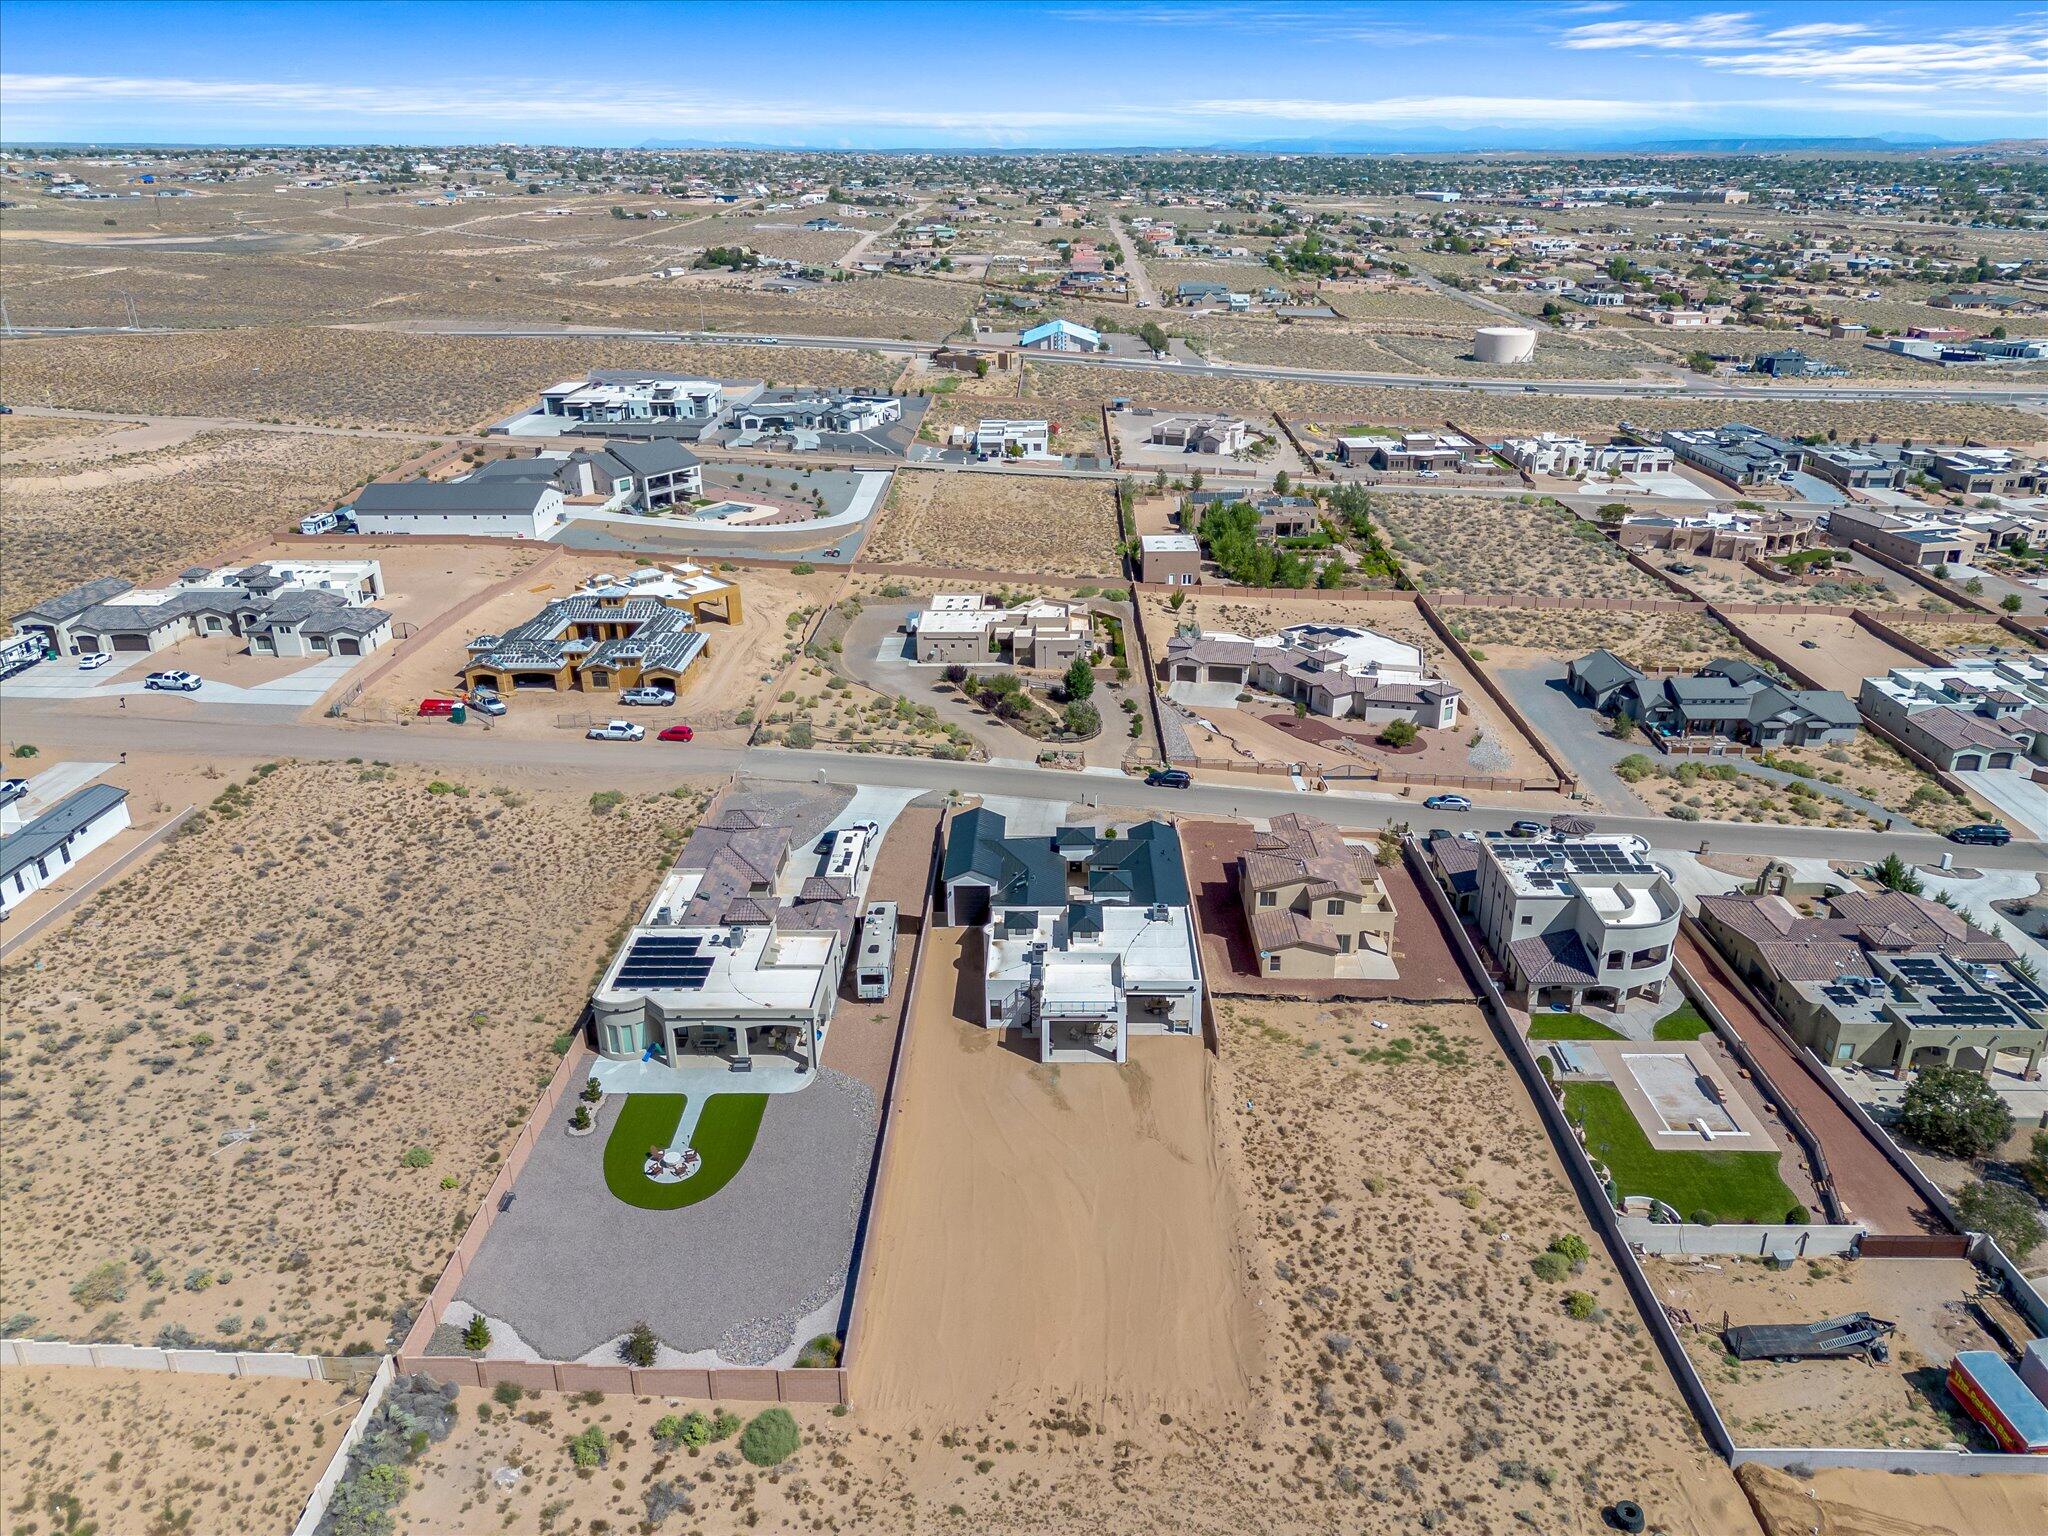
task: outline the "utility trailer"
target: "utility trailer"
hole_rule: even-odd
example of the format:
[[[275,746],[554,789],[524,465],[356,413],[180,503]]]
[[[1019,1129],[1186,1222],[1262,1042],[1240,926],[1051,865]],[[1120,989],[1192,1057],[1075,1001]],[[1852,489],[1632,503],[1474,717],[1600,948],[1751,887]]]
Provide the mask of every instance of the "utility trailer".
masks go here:
[[[1890,1357],[1884,1338],[1894,1331],[1896,1325],[1862,1311],[1809,1323],[1737,1325],[1724,1329],[1723,1343],[1738,1360],[1795,1360],[1864,1357],[1881,1363]]]

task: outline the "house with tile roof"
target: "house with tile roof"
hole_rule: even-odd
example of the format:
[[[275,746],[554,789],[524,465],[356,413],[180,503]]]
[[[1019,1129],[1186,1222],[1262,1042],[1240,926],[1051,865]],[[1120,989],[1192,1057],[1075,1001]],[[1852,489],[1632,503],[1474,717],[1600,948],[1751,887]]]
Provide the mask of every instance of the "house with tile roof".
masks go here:
[[[980,806],[953,819],[941,869],[941,908],[949,926],[975,928],[982,957],[982,1024],[992,1030],[1016,1029],[1045,1063],[1124,1062],[1132,1034],[1193,1034],[1199,1027],[1203,980],[1179,835],[1166,822],[1146,821],[1117,830],[1070,824],[1047,836],[1011,836],[1003,814]]]
[[[1821,915],[1809,915],[1779,895],[1709,895],[1700,899],[1700,924],[1737,970],[1768,998],[1799,1042],[1829,1065],[1858,1065],[1905,1075],[1930,1064],[1990,1072],[2003,1053],[2015,1053],[2020,1076],[2037,1080],[2048,1033],[2048,991],[2015,967],[2015,949],[1938,902],[1900,892],[1846,893],[1817,902]]]
[[[1858,695],[1862,710],[1939,768],[1950,771],[2025,769],[2048,760],[2048,667],[2028,656],[1973,658],[1939,668],[1896,668],[1881,678],[1865,678]]]
[[[1256,834],[1252,848],[1241,857],[1238,870],[1240,898],[1262,976],[1328,979],[1355,973],[1366,955],[1392,956],[1395,908],[1378,873],[1371,850],[1351,846],[1333,824],[1292,813],[1273,818],[1269,830]]]

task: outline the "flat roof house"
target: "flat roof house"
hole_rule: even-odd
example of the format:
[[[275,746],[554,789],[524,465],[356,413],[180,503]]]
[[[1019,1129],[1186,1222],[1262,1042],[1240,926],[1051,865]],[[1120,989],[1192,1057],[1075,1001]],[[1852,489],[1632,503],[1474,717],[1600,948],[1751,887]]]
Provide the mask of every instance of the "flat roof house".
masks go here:
[[[108,784],[91,784],[70,794],[52,808],[15,829],[0,833],[0,914],[9,911],[131,823],[127,806],[128,790]]]
[[[972,451],[980,458],[1011,458],[1042,459],[1054,457],[1050,451],[1051,423],[1042,419],[983,418],[977,422],[970,439]]]
[[[1489,833],[1478,840],[1471,908],[1491,950],[1507,971],[1510,984],[1529,1008],[1558,1003],[1575,1010],[1586,1004],[1617,1007],[1629,997],[1661,998],[1670,971],[1682,905],[1665,873],[1618,841],[1556,837],[1514,838]]]
[[[1379,435],[1357,435],[1340,437],[1338,451],[1341,462],[1387,473],[1458,473],[1479,468],[1482,452],[1477,443],[1457,433],[1405,432],[1398,437]]]
[[[1358,627],[1309,623],[1254,639],[1224,632],[1172,636],[1159,666],[1167,685],[1225,683],[1261,690],[1300,704],[1316,715],[1357,718],[1377,724],[1401,717],[1423,728],[1448,729],[1455,725],[1462,694],[1455,685],[1429,675],[1420,648]]]
[[[473,477],[458,481],[374,482],[358,492],[351,510],[360,534],[488,536],[543,539],[557,531],[564,519],[564,493],[552,482],[508,477]]]
[[[937,594],[926,608],[909,616],[915,659],[922,662],[972,665],[1007,659],[1012,665],[1041,670],[1063,669],[1079,656],[1091,654],[1089,611],[1083,603],[1035,599],[1015,608],[1005,608],[983,594]]]
[[[1198,541],[1192,534],[1147,534],[1140,537],[1140,579],[1142,583],[1181,586],[1198,584],[1201,578],[1201,549]]]
[[[1251,423],[1230,414],[1177,414],[1163,416],[1153,422],[1146,439],[1152,445],[1178,449],[1184,452],[1232,458],[1245,450],[1257,435]]]
[[[1238,866],[1240,899],[1262,976],[1329,978],[1360,974],[1359,963],[1366,955],[1391,956],[1394,930],[1394,909],[1370,851],[1351,846],[1333,824],[1292,813],[1273,818],[1270,831],[1259,833]]]
[[[616,370],[593,370],[584,381],[568,380],[541,392],[540,413],[545,416],[583,423],[615,423],[679,421],[707,422],[718,416],[725,406],[724,387],[720,382],[675,375]]]
[[[1738,971],[1768,996],[1796,1039],[1831,1066],[1850,1063],[1903,1075],[1928,1065],[1963,1067],[1989,1073],[2001,1052],[2024,1053],[2023,1076],[2037,1079],[2048,1034],[2048,993],[2013,967],[2017,954],[2007,943],[1936,902],[1903,893],[1842,894],[1823,901],[1826,916],[1805,917],[1781,896],[1709,895],[1700,900],[1701,925]]]
[[[1200,517],[1209,507],[1249,503],[1258,514],[1258,536],[1265,541],[1313,534],[1321,527],[1318,505],[1312,497],[1272,493],[1254,496],[1242,490],[1202,489],[1183,497],[1180,521],[1182,528],[1192,531],[1199,527]]]
[[[772,812],[728,806],[701,819],[639,923],[634,926],[592,997],[592,1025],[596,1047],[607,1059],[659,1061],[669,1066],[722,1060],[733,1071],[752,1071],[764,1054],[800,1075],[814,1078],[821,1037],[835,1006],[857,910],[859,871],[836,877],[821,872],[803,877],[794,896],[783,896],[795,844],[792,823]]]
[[[1829,531],[1832,538],[1842,543],[1860,543],[1889,557],[1923,569],[1967,563],[1988,541],[1986,534],[1963,524],[1959,519],[1900,515],[1858,505],[1830,508]]]
[[[1799,463],[1799,447],[1741,422],[1714,428],[1666,430],[1660,439],[1679,460],[1733,486],[1744,487],[1772,480]]]
[[[1180,843],[1174,828],[1153,820],[1108,833],[1086,826],[1065,826],[1049,837],[1010,837],[1002,814],[980,807],[954,818],[942,865],[942,900],[948,926],[975,928],[982,959],[982,1022],[989,1029],[1017,1028],[1045,1063],[1125,1062],[1131,1034],[1194,1034],[1199,1025],[1203,981]]]

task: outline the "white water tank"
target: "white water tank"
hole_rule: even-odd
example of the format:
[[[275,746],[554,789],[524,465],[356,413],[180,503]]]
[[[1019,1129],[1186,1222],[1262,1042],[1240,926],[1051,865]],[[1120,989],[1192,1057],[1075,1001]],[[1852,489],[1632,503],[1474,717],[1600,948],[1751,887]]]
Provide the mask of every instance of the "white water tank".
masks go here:
[[[1530,328],[1510,326],[1494,326],[1477,329],[1474,341],[1474,357],[1479,363],[1512,364],[1526,361],[1532,357],[1536,342],[1536,332]]]

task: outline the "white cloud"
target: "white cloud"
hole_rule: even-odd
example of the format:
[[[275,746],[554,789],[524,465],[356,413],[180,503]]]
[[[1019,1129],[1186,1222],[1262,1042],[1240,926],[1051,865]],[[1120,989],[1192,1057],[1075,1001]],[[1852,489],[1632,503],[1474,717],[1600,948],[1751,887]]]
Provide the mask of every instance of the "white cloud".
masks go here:
[[[1683,102],[1462,95],[1431,95],[1364,101],[1282,98],[1233,98],[1189,101],[1185,108],[1196,116],[1240,116],[1296,121],[1399,124],[1463,123],[1537,125],[1597,125],[1694,114],[1696,107]]]
[[[1752,41],[1757,35],[1748,12],[1703,13],[1676,21],[1656,21],[1633,19],[1588,24],[1567,30],[1559,46],[1574,50],[1608,50],[1638,48],[1669,50],[1696,50],[1704,46]]]

